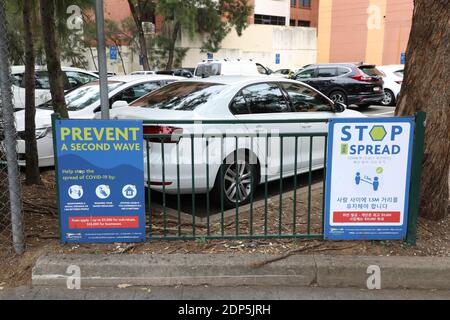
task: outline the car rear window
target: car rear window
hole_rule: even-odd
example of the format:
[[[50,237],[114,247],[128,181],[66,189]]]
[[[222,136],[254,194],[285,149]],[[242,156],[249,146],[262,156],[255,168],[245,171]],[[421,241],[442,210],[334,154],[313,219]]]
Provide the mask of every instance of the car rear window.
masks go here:
[[[221,64],[219,63],[207,63],[203,64],[199,64],[196,69],[195,72],[195,76],[202,77],[207,77],[221,74]]]
[[[193,82],[175,82],[151,93],[135,101],[130,107],[138,107],[160,109],[189,111],[193,110],[200,106],[205,104],[209,99],[217,94],[224,89],[225,85],[215,83]]]
[[[383,75],[383,73],[378,70],[375,66],[360,66],[359,69],[367,75],[369,76],[376,77],[382,77]]]

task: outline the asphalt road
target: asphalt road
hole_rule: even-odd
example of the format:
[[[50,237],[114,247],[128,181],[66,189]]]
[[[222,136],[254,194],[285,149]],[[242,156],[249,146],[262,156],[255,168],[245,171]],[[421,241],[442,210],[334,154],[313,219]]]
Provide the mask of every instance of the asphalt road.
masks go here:
[[[395,107],[388,107],[376,105],[373,105],[368,108],[364,110],[360,110],[358,107],[354,106],[350,106],[350,109],[359,111],[371,117],[387,117],[394,116]]]
[[[96,288],[76,290],[72,290],[57,288],[38,288],[20,287],[13,289],[5,289],[0,291],[0,300],[14,300],[19,299],[36,300],[57,299],[66,300],[103,299],[140,300],[191,300],[195,299],[202,300],[341,300],[345,299],[356,300],[386,300],[397,299],[401,300],[434,299],[450,299],[450,291],[428,290],[407,290],[403,289],[393,290],[367,290],[348,288],[291,287],[269,286],[247,287],[248,286],[230,287],[186,286],[178,286],[176,287],[145,287],[120,289],[116,288]]]

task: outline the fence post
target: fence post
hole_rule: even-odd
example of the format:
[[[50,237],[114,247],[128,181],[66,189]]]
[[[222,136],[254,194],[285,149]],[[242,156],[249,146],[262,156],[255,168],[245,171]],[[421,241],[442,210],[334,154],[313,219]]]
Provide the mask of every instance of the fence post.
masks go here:
[[[424,112],[415,113],[415,127],[411,170],[410,189],[409,200],[407,233],[405,241],[410,245],[416,245],[417,222],[420,205],[421,179],[423,154],[424,148],[425,127],[426,113]]]
[[[6,152],[8,179],[11,219],[13,247],[16,254],[22,254],[24,250],[24,240],[23,219],[21,195],[20,174],[17,161],[16,140],[16,133],[14,112],[14,108],[12,99],[11,78],[9,58],[9,53],[6,22],[5,1],[0,1],[0,84],[2,104],[1,111],[1,115],[4,131],[4,144]]]

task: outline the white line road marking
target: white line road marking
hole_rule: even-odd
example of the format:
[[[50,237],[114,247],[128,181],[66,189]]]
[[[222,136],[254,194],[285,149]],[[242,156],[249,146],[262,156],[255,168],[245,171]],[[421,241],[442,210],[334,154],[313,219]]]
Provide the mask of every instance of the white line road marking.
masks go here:
[[[390,112],[386,112],[377,114],[372,114],[370,115],[379,116],[389,114],[394,114],[394,111],[388,111]]]

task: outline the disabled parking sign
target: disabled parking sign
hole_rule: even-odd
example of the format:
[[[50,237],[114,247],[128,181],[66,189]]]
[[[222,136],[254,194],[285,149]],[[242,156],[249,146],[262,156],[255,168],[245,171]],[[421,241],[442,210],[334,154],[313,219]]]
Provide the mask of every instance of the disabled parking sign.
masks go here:
[[[410,179],[410,173],[414,127],[414,119],[409,117],[384,119],[362,118],[334,119],[330,121],[329,128],[328,161],[327,166],[324,229],[326,239],[333,240],[392,240],[405,238],[406,234]]]
[[[145,240],[145,211],[143,143],[142,121],[102,120],[56,120],[54,129],[55,137],[56,171],[57,176],[61,238],[64,243],[138,242]]]

